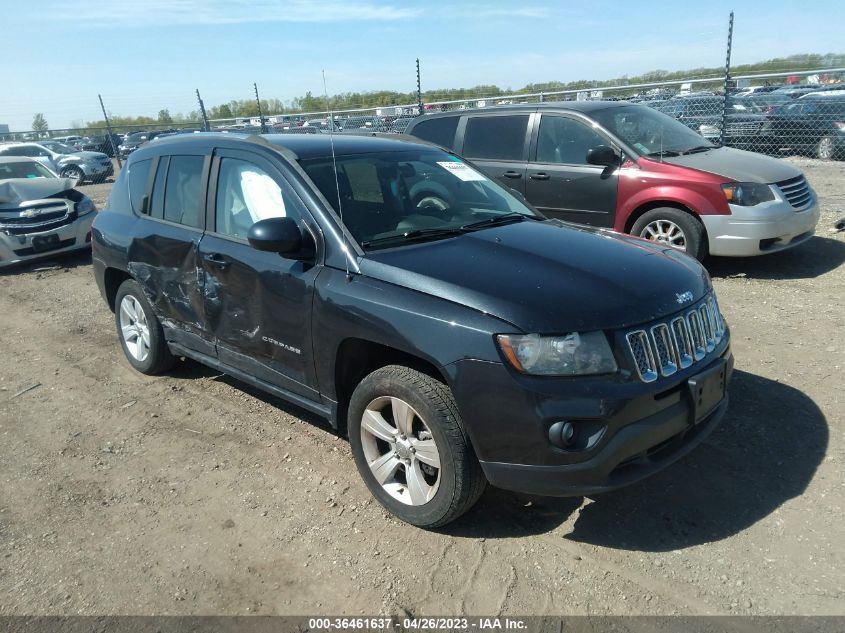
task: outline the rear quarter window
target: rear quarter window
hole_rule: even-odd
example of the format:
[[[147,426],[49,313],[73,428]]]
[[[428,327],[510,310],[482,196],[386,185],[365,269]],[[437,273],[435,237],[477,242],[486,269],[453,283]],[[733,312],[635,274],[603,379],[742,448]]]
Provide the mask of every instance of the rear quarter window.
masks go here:
[[[424,140],[450,149],[454,149],[454,144],[455,136],[459,120],[458,116],[451,116],[449,117],[441,117],[424,120],[419,123],[411,130],[410,134]]]
[[[148,159],[136,162],[131,165],[128,171],[128,186],[131,206],[134,212],[141,213],[143,196],[146,195],[151,165],[152,161]]]

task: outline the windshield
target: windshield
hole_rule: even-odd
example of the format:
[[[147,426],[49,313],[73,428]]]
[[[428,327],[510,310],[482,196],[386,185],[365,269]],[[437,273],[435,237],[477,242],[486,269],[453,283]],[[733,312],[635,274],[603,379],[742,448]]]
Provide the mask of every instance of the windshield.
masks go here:
[[[62,154],[71,154],[76,152],[75,149],[61,143],[56,142],[52,141],[47,141],[42,143],[42,145],[51,151],[55,153]]]
[[[15,178],[25,178],[29,179],[40,178],[55,178],[55,175],[42,165],[34,161],[27,160],[18,162],[0,162],[0,180]]]
[[[544,219],[504,189],[458,158],[436,149],[423,148],[416,150],[360,154],[337,157],[337,179],[334,171],[331,157],[301,160],[301,166],[336,211],[340,197],[343,222],[354,237],[366,249],[382,248],[423,239],[437,239],[502,222],[519,221],[527,218]],[[479,226],[468,226],[480,222]]]
[[[641,156],[679,154],[697,148],[714,146],[697,133],[671,117],[646,106],[631,105],[604,109],[594,112],[593,117],[599,124],[625,142]]]

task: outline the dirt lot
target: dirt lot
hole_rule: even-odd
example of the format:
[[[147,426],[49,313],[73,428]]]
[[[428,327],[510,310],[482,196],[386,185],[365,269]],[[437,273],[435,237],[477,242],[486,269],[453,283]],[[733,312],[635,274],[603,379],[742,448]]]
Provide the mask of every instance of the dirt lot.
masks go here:
[[[732,329],[737,362],[729,413],[719,430],[688,458],[641,485],[595,498],[543,499],[490,490],[471,513],[439,534],[415,529],[390,518],[371,498],[355,471],[347,442],[310,415],[190,362],[164,377],[150,378],[134,372],[122,357],[112,318],[93,282],[88,256],[0,274],[0,614],[492,614],[842,614],[845,610],[845,515],[843,369],[845,362],[845,234],[827,230],[845,213],[845,164],[797,160],[819,193],[824,210],[817,237],[799,249],[765,258],[708,262],[721,303]],[[111,185],[84,187],[101,205]],[[17,392],[37,382],[41,385],[14,398]]]

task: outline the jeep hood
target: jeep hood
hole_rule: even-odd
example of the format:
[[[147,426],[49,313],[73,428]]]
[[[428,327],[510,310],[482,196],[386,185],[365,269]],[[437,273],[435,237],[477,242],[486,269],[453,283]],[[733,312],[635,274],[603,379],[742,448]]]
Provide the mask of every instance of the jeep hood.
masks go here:
[[[711,288],[708,274],[697,261],[677,251],[622,234],[579,227],[555,220],[536,222],[528,220],[520,223],[485,229],[441,240],[368,253],[360,265],[362,274],[470,307],[506,321],[526,332],[547,334],[604,329],[617,329],[651,321],[679,310],[691,302],[679,303],[678,295],[690,291],[696,301]]]
[[[0,208],[16,208],[24,202],[43,199],[74,188],[75,180],[66,178],[17,178],[0,180]]]
[[[731,148],[721,147],[709,151],[674,157],[663,157],[663,162],[711,173],[739,182],[750,182],[770,184],[797,177],[801,175],[801,171],[782,160],[752,152]]]

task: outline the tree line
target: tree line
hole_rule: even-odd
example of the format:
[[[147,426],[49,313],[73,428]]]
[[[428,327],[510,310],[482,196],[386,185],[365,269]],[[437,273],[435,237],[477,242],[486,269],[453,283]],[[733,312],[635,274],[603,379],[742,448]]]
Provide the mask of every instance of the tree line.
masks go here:
[[[724,67],[701,67],[682,71],[654,70],[635,77],[626,75],[602,81],[580,80],[565,82],[553,81],[528,84],[518,89],[504,88],[494,85],[479,85],[471,87],[422,91],[423,103],[431,103],[544,92],[591,89],[686,79],[713,78],[718,81],[724,74]],[[731,67],[731,74],[735,76],[744,74],[810,70],[818,68],[845,66],[845,54],[801,54]],[[333,95],[329,99],[334,110],[345,110],[417,103],[416,91],[407,92],[379,90],[366,92],[347,92]],[[168,109],[161,109],[156,117],[109,115],[113,129],[122,130],[144,126],[159,127],[196,125],[202,119],[199,111],[171,114]],[[310,91],[287,102],[274,98],[260,100],[262,114],[289,114],[326,111],[328,107],[324,96],[315,96]],[[214,105],[207,109],[208,119],[229,119],[258,116],[258,106],[254,99],[247,98]],[[105,128],[105,120],[74,122],[70,129],[85,131]],[[49,128],[43,114],[38,113],[33,122],[33,130],[44,131]]]

